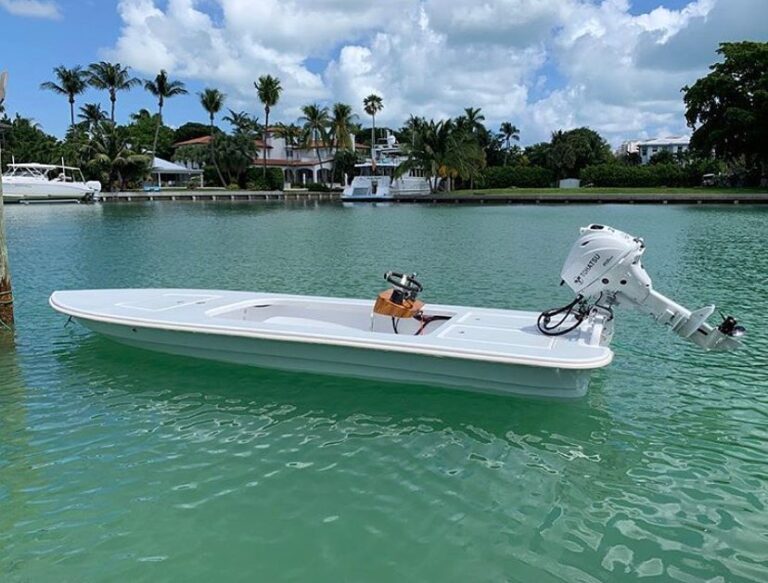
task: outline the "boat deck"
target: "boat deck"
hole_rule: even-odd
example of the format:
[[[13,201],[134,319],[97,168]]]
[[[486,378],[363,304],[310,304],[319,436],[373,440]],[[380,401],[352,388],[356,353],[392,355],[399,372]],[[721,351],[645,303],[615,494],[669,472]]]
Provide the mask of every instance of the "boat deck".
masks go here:
[[[592,369],[605,366],[611,362],[613,354],[610,348],[599,344],[602,325],[586,322],[572,333],[558,337],[544,336],[536,327],[537,313],[520,311],[428,304],[423,312],[428,315],[441,315],[450,319],[429,323],[421,335],[415,335],[420,324],[414,320],[399,320],[397,334],[389,317],[371,316],[373,300],[318,297],[231,291],[167,289],[57,291],[49,298],[52,308],[86,323],[90,321],[119,326],[336,346],[407,353],[444,358],[454,358],[553,368],[576,369]]]

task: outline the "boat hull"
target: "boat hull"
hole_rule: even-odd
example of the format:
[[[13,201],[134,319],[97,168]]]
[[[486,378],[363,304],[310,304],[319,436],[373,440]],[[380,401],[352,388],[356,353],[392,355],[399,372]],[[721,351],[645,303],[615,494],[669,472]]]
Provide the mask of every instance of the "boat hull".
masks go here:
[[[394,354],[390,352],[312,343],[290,342],[235,336],[225,336],[111,324],[83,318],[73,318],[84,326],[114,341],[137,348],[176,355],[263,368],[374,380],[392,383],[420,384],[483,393],[563,398],[577,398],[586,394],[592,369],[549,368],[413,354]]]
[[[353,179],[351,184],[345,188],[341,196],[341,200],[347,202],[359,201],[360,202],[393,201],[400,197],[413,197],[426,196],[431,193],[428,180],[423,177],[404,177],[392,180],[388,177],[357,176]],[[376,187],[373,186],[374,179],[377,183]]]
[[[586,392],[590,373],[609,364],[614,354],[606,345],[603,323],[597,320],[586,321],[565,336],[551,337],[541,334],[536,327],[537,312],[429,304],[423,308],[423,320],[374,315],[374,300],[215,290],[173,289],[59,290],[51,295],[50,306],[96,332],[114,340],[138,348],[205,359],[268,368],[414,384],[424,384],[491,393],[533,395],[549,397],[580,397]]]
[[[86,200],[94,196],[94,189],[78,184],[43,182],[38,181],[20,182],[11,181],[4,179],[2,184],[4,201],[9,203],[16,202],[27,202],[69,200]]]

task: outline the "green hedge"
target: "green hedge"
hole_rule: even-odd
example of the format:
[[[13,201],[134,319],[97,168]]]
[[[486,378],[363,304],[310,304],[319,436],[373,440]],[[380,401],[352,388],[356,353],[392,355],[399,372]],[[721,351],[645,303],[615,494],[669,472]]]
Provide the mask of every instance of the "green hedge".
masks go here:
[[[693,164],[683,167],[673,164],[659,164],[643,166],[632,166],[617,164],[603,164],[586,167],[581,173],[582,186],[590,185],[597,187],[689,187],[700,186],[703,174],[709,171],[709,166],[705,164]]]
[[[248,189],[255,190],[264,190],[268,191],[277,190],[283,190],[284,186],[284,177],[282,169],[278,168],[267,168],[266,177],[264,175],[263,167],[259,166],[251,166],[246,173],[246,182]]]
[[[553,173],[548,169],[537,166],[499,166],[485,168],[477,185],[483,188],[509,188],[513,187],[526,188],[541,188],[553,186],[554,178]]]
[[[313,192],[330,192],[331,190],[329,186],[325,184],[312,182],[313,183],[308,183],[305,187],[308,191]]]

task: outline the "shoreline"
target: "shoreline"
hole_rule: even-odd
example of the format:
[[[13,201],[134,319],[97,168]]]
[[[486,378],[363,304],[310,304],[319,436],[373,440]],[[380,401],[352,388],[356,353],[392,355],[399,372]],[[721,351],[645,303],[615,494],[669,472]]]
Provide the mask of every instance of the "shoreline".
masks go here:
[[[656,204],[768,204],[768,189],[734,188],[730,189],[706,188],[586,188],[580,189],[531,188],[527,189],[465,190],[451,192],[442,192],[421,196],[404,196],[389,200],[370,198],[353,201],[405,204]],[[341,192],[289,191],[256,191],[244,190],[232,191],[221,189],[198,189],[192,190],[181,189],[157,191],[125,191],[100,194],[100,202],[109,203],[121,202],[196,201],[212,202],[221,201],[340,201]]]
[[[567,204],[571,203],[582,204],[736,204],[768,204],[768,189],[711,189],[677,188],[664,189],[658,188],[612,188],[560,189],[543,189],[476,190],[434,194],[424,197],[401,197],[396,202],[407,203],[481,204]]]

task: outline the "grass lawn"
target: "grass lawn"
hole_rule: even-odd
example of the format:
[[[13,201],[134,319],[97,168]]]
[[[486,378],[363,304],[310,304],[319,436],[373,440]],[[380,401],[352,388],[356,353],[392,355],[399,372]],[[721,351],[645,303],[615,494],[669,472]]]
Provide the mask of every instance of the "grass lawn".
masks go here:
[[[634,196],[683,195],[695,195],[705,197],[709,195],[754,195],[759,194],[768,195],[768,189],[762,188],[721,188],[711,187],[665,188],[623,188],[613,187],[607,188],[592,187],[588,188],[571,189],[549,188],[523,188],[459,190],[447,193],[442,192],[432,196],[456,198],[480,196],[521,197],[556,195],[557,196],[591,196],[604,194],[609,195],[615,195],[626,194]]]

